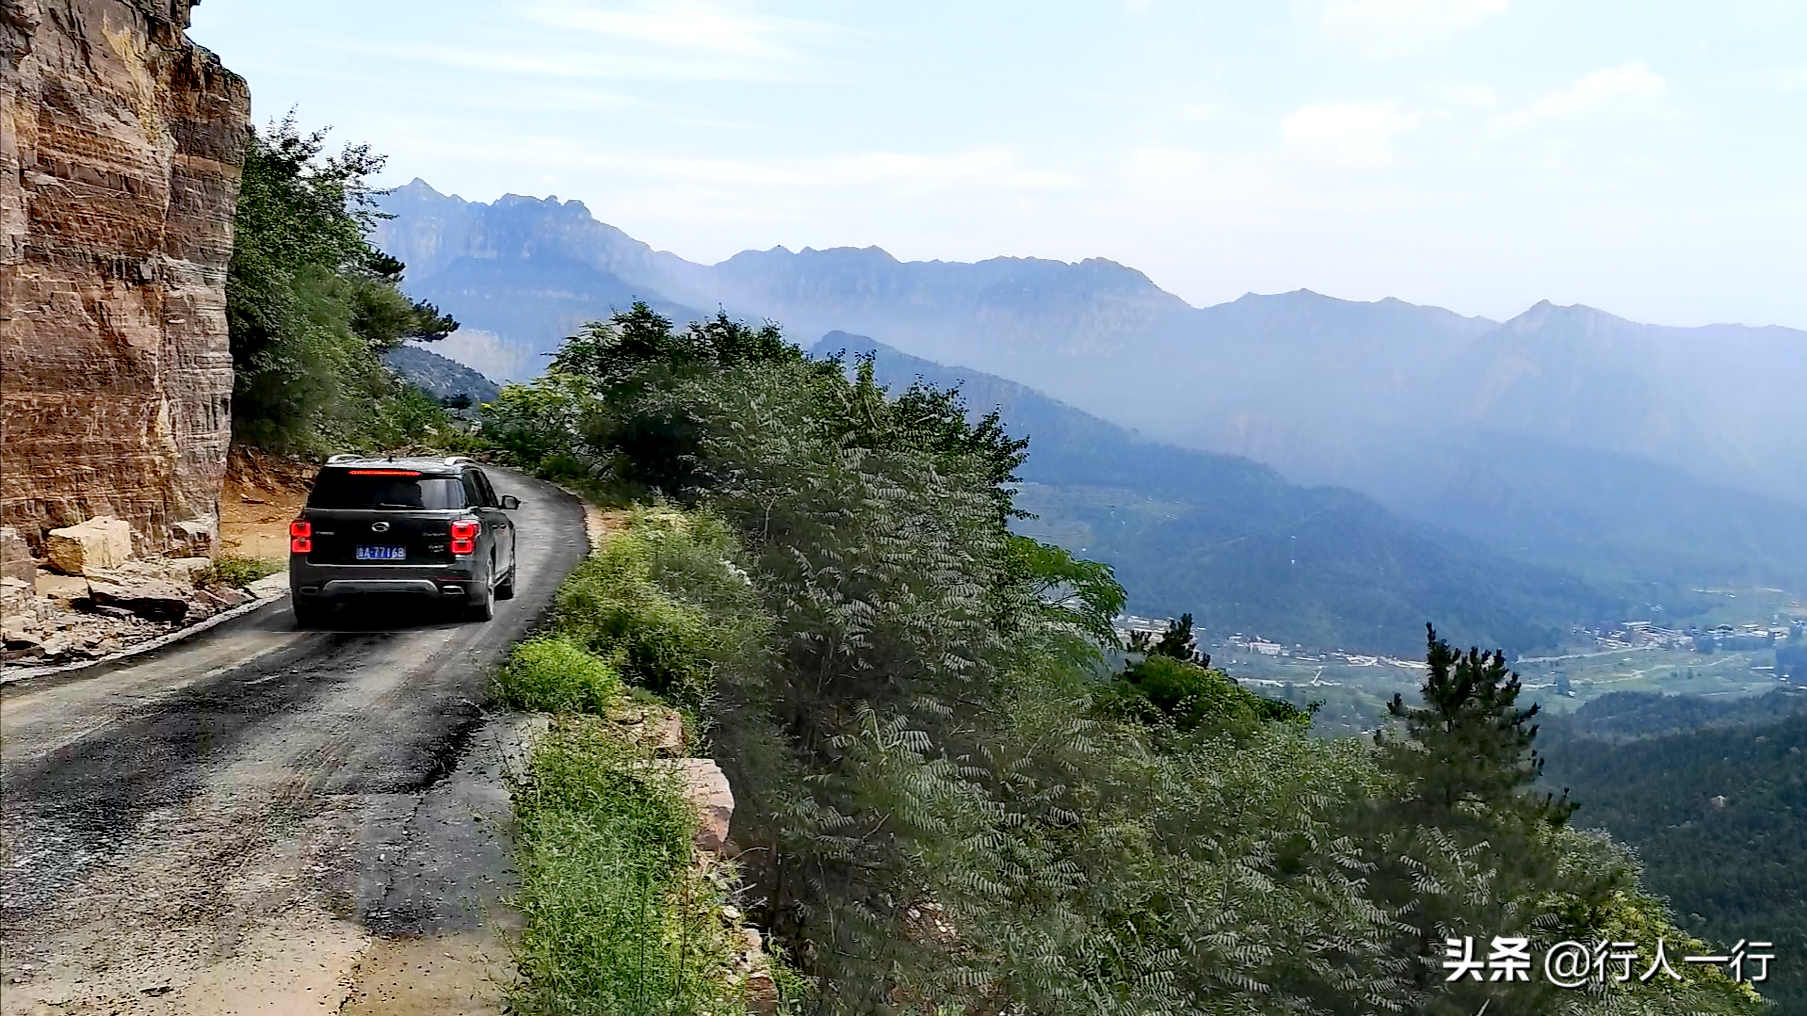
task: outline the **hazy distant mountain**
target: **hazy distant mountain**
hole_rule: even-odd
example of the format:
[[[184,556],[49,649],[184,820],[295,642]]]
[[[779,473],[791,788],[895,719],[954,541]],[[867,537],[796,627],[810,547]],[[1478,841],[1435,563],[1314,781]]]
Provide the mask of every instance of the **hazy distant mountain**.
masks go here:
[[[405,381],[437,399],[467,398],[473,405],[495,401],[499,392],[498,386],[487,377],[465,365],[419,345],[406,345],[383,351],[381,359]]]
[[[1587,307],[1556,307],[1545,301],[1469,343],[1442,374],[1451,416],[1478,428],[1652,460],[1715,481],[1807,501],[1807,366],[1807,332],[1776,327],[1754,328],[1732,325],[1674,328],[1633,323]]]
[[[1194,309],[1132,269],[1109,262],[998,258],[978,263],[898,262],[879,248],[746,251],[716,265],[693,264],[597,221],[580,202],[507,196],[491,204],[464,202],[417,181],[386,196],[379,242],[410,265],[406,287],[484,333],[482,352],[505,378],[529,374],[580,323],[641,298],[680,320],[721,307],[734,316],[778,321],[803,345],[834,329],[864,335],[913,355],[1011,378],[1094,415],[1174,444],[1265,461],[1295,481],[1357,488],[1404,514],[1465,532],[1497,548],[1557,563],[1578,555],[1610,572],[1709,581],[1756,578],[1806,591],[1807,431],[1807,331],[1725,325],[1686,329],[1637,324],[1585,307],[1536,306],[1504,324],[1390,299],[1363,304],[1300,291]]]
[[[660,255],[615,228],[596,221],[581,203],[507,196],[490,205],[441,195],[418,179],[382,197],[382,209],[395,217],[379,222],[378,245],[407,264],[406,291],[451,312],[463,328],[493,336],[497,343],[476,340],[485,364],[473,364],[503,380],[526,380],[542,371],[546,356],[585,321],[604,318],[640,299],[677,319],[695,318],[699,312],[669,298],[651,282],[666,277],[662,264],[689,265],[671,254]],[[455,350],[466,344],[455,334],[445,346]]]
[[[1372,465],[1359,484],[1394,511],[1460,531],[1504,553],[1601,577],[1642,581],[1657,602],[1676,595],[1660,588],[1708,585],[1761,586],[1807,591],[1807,505],[1700,480],[1675,467],[1632,456],[1589,450],[1560,442],[1463,428],[1426,437]]]
[[[1500,645],[1516,650],[1556,644],[1569,624],[1585,618],[1622,616],[1629,603],[1553,568],[1517,562],[1460,535],[1403,519],[1351,489],[1292,485],[1272,469],[1250,460],[1155,443],[1013,382],[966,368],[948,367],[909,356],[866,338],[837,332],[821,339],[814,355],[873,353],[877,379],[897,389],[919,377],[942,388],[958,385],[972,413],[999,410],[1010,433],[1031,438],[1019,504],[1040,517],[1018,524],[1018,530],[1113,565],[1130,594],[1130,609],[1164,617],[1190,610],[1212,634],[1253,633],[1284,641],[1412,654],[1422,651],[1422,625],[1428,620],[1462,644]]]

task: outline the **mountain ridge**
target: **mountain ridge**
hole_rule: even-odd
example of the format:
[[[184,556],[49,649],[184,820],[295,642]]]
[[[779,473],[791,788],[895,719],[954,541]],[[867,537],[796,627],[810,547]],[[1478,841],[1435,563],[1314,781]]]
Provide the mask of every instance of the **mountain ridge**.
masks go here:
[[[1039,518],[1018,523],[1018,531],[1112,565],[1130,595],[1130,610],[1169,616],[1192,611],[1202,629],[1221,636],[1252,631],[1283,642],[1410,655],[1419,650],[1425,620],[1460,640],[1515,649],[1559,643],[1567,620],[1611,615],[1627,605],[1621,597],[1552,568],[1507,558],[1456,532],[1406,520],[1359,492],[1328,486],[1304,487],[1290,482],[1272,467],[1245,458],[1176,447],[1147,439],[1011,380],[916,358],[864,336],[838,332],[825,336],[810,349],[818,358],[841,352],[873,356],[876,379],[896,389],[918,378],[942,388],[958,387],[972,415],[998,410],[1009,433],[1030,439],[1018,502]]]
[[[1807,443],[1788,436],[1807,432],[1807,332],[1773,326],[1714,325],[1685,328],[1639,324],[1586,305],[1541,301],[1503,322],[1398,300],[1348,301],[1303,288],[1195,308],[1133,269],[1102,258],[1071,262],[1005,256],[978,262],[900,261],[878,246],[743,252],[707,266],[658,250],[595,218],[582,202],[511,196],[490,205],[447,198],[420,180],[386,196],[378,241],[409,266],[409,293],[443,306],[473,331],[447,339],[441,350],[457,357],[462,342],[487,360],[473,365],[503,379],[536,375],[548,353],[580,325],[642,298],[674,320],[695,319],[720,309],[740,319],[777,321],[803,345],[835,330],[866,336],[910,355],[1006,377],[1103,420],[1175,446],[1259,460],[1295,483],[1351,488],[1419,521],[1453,529],[1516,556],[1557,564],[1581,552],[1608,574],[1669,582],[1695,568],[1699,584],[1753,575],[1807,593],[1807,553],[1797,553],[1794,518],[1807,510]],[[1672,491],[1685,512],[1665,520],[1662,503]],[[1702,530],[1721,511],[1727,525]]]

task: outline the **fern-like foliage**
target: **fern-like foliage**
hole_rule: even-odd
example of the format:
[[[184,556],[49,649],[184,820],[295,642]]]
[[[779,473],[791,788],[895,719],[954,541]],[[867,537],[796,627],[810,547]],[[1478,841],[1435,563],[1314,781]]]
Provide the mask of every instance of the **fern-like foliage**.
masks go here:
[[[1475,657],[1474,708],[1456,703],[1489,755],[1468,779],[1469,751],[1414,713],[1397,743],[1314,739],[1300,711],[1259,698],[1208,667],[1184,618],[1127,671],[1111,675],[1104,662],[1124,595],[1108,569],[1011,534],[1014,474],[1027,445],[950,392],[920,385],[894,393],[874,383],[869,363],[811,362],[775,332],[718,318],[681,331],[639,306],[570,340],[543,381],[504,393],[521,460],[540,469],[576,468],[629,494],[664,497],[720,521],[719,551],[651,556],[583,594],[654,616],[642,589],[657,587],[674,632],[709,643],[713,615],[752,616],[734,589],[756,598],[764,621],[721,629],[750,633],[732,655],[687,642],[715,687],[695,692],[737,796],[733,833],[753,910],[815,982],[814,1004],[830,1012],[1072,1014],[1435,1013],[1452,1012],[1754,1012],[1752,995],[1699,977],[1679,987],[1609,986],[1596,993],[1444,984],[1439,964],[1444,936],[1597,937],[1619,927],[1674,931],[1621,851],[1565,827],[1522,791],[1530,741],[1511,686]],[[634,645],[626,628],[599,630],[593,648]],[[751,584],[727,584],[715,561],[729,561]],[[702,674],[659,656],[687,688]]]

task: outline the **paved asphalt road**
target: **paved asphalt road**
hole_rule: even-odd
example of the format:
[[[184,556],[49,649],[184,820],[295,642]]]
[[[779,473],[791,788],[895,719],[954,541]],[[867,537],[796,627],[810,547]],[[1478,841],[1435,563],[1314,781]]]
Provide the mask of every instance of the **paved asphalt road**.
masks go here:
[[[538,621],[561,579],[588,551],[581,505],[539,481],[493,469],[497,491],[520,496],[517,593],[488,624],[458,621],[404,604],[343,609],[328,630],[298,631],[286,602],[107,672],[11,686],[0,697],[0,1012],[333,1012],[355,1000],[376,966],[372,949],[399,936],[466,934],[495,918],[496,880],[505,858],[500,838],[486,831],[505,804],[492,749],[505,738],[483,716],[484,682],[506,649]]]

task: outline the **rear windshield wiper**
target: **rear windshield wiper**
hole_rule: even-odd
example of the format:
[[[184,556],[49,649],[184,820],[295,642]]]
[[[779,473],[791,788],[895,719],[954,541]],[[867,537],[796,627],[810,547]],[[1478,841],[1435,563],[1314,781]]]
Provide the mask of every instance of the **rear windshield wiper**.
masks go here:
[[[391,508],[409,510],[415,510],[422,506],[388,502],[378,502],[376,508]]]

